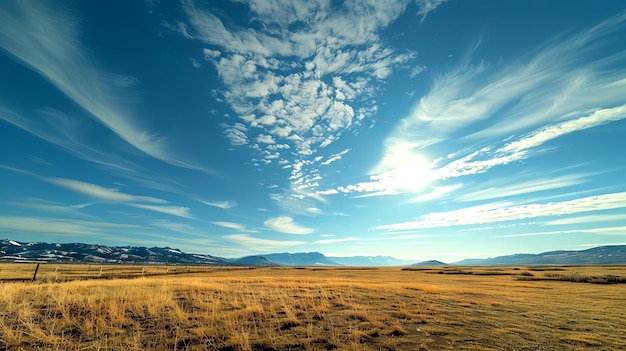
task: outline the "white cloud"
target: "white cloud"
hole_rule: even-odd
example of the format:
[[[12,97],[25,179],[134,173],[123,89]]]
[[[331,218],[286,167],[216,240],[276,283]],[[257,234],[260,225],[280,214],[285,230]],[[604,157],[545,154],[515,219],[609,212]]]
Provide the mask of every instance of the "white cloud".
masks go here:
[[[325,166],[333,162],[340,160],[342,157],[344,155],[350,151],[350,149],[346,149],[341,152],[337,154],[332,155],[326,160],[322,162],[321,163],[322,166]]]
[[[404,65],[415,57],[415,53],[407,52],[399,53],[381,43],[379,33],[403,13],[410,2],[405,0],[383,2],[349,2],[337,4],[326,1],[249,1],[248,20],[263,24],[254,28],[237,27],[191,1],[182,2],[186,20],[168,26],[190,39],[202,41],[213,48],[203,50],[204,58],[215,66],[225,87],[221,93],[224,99],[238,115],[250,138],[257,141],[252,148],[269,150],[276,143],[288,146],[294,152],[282,158],[293,166],[299,164],[298,177],[290,176],[293,182],[303,182],[290,188],[314,187],[318,183],[306,180],[317,175],[308,162],[325,148],[338,140],[348,130],[360,126],[362,121],[377,112],[375,82],[388,77],[396,67]],[[225,132],[233,145],[249,145],[245,130],[224,124]],[[417,2],[422,17],[434,10],[441,1],[422,0]],[[340,158],[336,156],[330,158],[326,165]],[[361,105],[357,108],[353,103],[358,100]]]
[[[586,233],[602,235],[626,235],[626,226],[619,227],[606,227],[602,228],[580,229],[553,231],[536,232],[517,234],[502,235],[494,236],[494,238],[500,238],[521,237],[534,236],[555,235],[559,235],[581,233]]]
[[[624,221],[626,221],[626,214],[602,214],[600,215],[578,216],[570,218],[565,218],[552,220],[545,223],[547,225],[563,225],[580,224],[598,222]]]
[[[237,223],[232,222],[220,221],[213,221],[212,224],[226,228],[233,229],[239,231],[248,232],[250,231],[245,225]]]
[[[167,214],[184,218],[192,219],[194,217],[190,214],[190,210],[188,207],[178,206],[162,206],[139,204],[133,203],[129,203],[129,205],[133,207],[151,211],[161,213]]]
[[[507,179],[506,181],[499,180],[488,182],[483,184],[484,188],[480,190],[466,192],[454,198],[458,201],[465,202],[487,200],[502,198],[509,198],[513,196],[549,190],[553,190],[580,184],[584,181],[585,175],[579,174],[563,176],[549,178],[539,179],[540,175],[536,175],[533,180],[527,181]]]
[[[0,216],[0,232],[12,234],[16,231],[30,234],[33,233],[75,236],[94,235],[104,234],[106,229],[119,228],[125,229],[138,228],[138,226],[134,225],[119,224],[91,221],[86,221],[64,218],[30,217],[8,216]]]
[[[311,228],[302,227],[296,224],[291,217],[285,216],[281,216],[279,217],[274,217],[267,220],[264,223],[266,227],[282,233],[295,234],[312,234],[315,230]]]
[[[256,140],[258,143],[265,144],[275,144],[275,141],[274,139],[271,135],[267,135],[262,134],[258,135]]]
[[[411,200],[413,202],[423,202],[430,201],[441,198],[450,194],[456,191],[462,187],[462,184],[454,184],[456,185],[443,186],[439,186],[433,187],[431,191],[428,193],[420,195]]]
[[[626,192],[591,196],[560,202],[553,202],[541,204],[533,204],[513,206],[507,203],[496,203],[465,208],[447,212],[437,212],[424,215],[413,221],[395,224],[376,226],[377,230],[405,230],[479,224],[528,219],[530,218],[559,216],[585,212],[607,210],[626,207]]]
[[[41,178],[51,183],[96,199],[105,201],[126,203],[135,202],[146,202],[150,203],[163,204],[169,202],[164,200],[147,196],[140,196],[127,194],[115,189],[109,189],[93,184],[69,179],[57,178]]]
[[[306,212],[317,215],[322,215],[325,213],[322,210],[316,207],[310,207],[306,209]]]
[[[358,240],[357,238],[349,237],[350,238],[331,239],[324,239],[315,241],[310,244],[331,244],[335,243],[344,242],[354,241]]]
[[[528,158],[532,150],[551,140],[570,133],[583,130],[626,118],[626,104],[617,107],[606,109],[599,109],[585,116],[546,126],[523,136],[494,150],[489,147],[484,148],[469,155],[454,161],[434,171],[436,179],[444,179],[482,173],[492,168]]]
[[[239,123],[236,123],[232,126],[230,126],[225,124],[221,125],[225,128],[224,132],[225,136],[230,140],[231,145],[244,145],[248,144],[248,140],[246,132],[247,132],[247,128],[243,124]]]
[[[228,209],[237,206],[237,203],[234,201],[207,201],[201,200],[200,202],[208,206],[217,207],[223,209]]]

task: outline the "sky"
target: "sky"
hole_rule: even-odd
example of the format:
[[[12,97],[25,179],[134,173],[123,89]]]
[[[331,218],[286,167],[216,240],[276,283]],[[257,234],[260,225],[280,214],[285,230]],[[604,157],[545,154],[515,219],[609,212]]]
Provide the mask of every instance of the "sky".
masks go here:
[[[329,256],[385,255],[414,260],[438,259],[452,263],[461,259],[556,250],[580,250],[601,245],[626,244],[626,5],[623,1],[369,0],[61,1],[0,1],[0,237],[21,241],[76,242],[129,246],[170,246],[189,252],[234,257],[275,252],[321,252]]]

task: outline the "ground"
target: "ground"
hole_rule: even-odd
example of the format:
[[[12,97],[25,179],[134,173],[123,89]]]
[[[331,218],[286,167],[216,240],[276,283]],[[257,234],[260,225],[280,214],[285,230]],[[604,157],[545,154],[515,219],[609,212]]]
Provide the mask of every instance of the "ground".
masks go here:
[[[626,274],[625,266],[585,267],[544,267],[312,268],[245,268],[138,266],[41,265],[35,281],[31,282],[35,264],[0,264],[0,350],[58,349],[63,350],[428,350],[626,350],[626,284],[606,284],[620,281]]]

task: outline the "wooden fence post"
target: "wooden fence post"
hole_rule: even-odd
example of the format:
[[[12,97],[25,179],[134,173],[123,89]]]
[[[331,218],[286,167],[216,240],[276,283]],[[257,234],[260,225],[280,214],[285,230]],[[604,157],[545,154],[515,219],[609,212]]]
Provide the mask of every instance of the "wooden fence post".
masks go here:
[[[34,282],[36,278],[37,273],[40,265],[40,263],[37,263],[34,273],[32,280]]]

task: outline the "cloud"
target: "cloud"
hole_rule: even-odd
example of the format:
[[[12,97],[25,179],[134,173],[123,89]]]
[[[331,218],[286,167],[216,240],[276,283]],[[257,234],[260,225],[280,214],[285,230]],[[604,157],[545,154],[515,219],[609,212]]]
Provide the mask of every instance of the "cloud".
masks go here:
[[[296,224],[291,217],[285,216],[281,216],[279,217],[274,217],[267,220],[264,223],[266,227],[282,233],[293,234],[312,234],[315,230],[311,228],[302,227]]]
[[[268,251],[306,244],[306,242],[300,241],[284,241],[274,240],[255,238],[250,236],[246,234],[234,234],[232,235],[228,235],[222,236],[222,238],[229,241],[234,242],[242,246],[246,247],[250,250],[261,251]]]
[[[336,3],[325,1],[250,1],[243,5],[248,7],[247,18],[239,19],[260,25],[240,27],[217,11],[211,11],[209,7],[189,0],[183,2],[184,20],[166,25],[186,38],[203,42],[208,47],[203,50],[203,58],[214,65],[225,88],[219,91],[220,99],[227,102],[240,119],[234,123],[224,124],[225,134],[233,145],[248,145],[260,152],[272,151],[275,144],[287,145],[293,152],[280,155],[283,168],[290,164],[293,170],[289,179],[296,190],[315,187],[317,183],[306,179],[318,176],[318,170],[313,168],[313,159],[327,147],[339,140],[346,131],[361,127],[363,120],[373,117],[377,110],[377,82],[389,77],[396,68],[403,67],[417,56],[412,52],[398,52],[384,44],[378,35],[404,13],[411,2],[405,0]],[[420,16],[425,16],[436,8],[442,1],[423,0],[417,2]],[[341,154],[330,157],[323,165],[339,160]],[[296,199],[299,195],[289,193],[284,195]],[[251,145],[248,140],[257,140]]]
[[[626,104],[613,108],[597,110],[588,115],[543,127],[537,130],[525,135],[494,150],[487,147],[456,160],[434,171],[436,179],[444,179],[482,173],[494,167],[509,164],[530,157],[532,150],[549,141],[570,133],[591,128],[626,118]]]
[[[342,242],[346,242],[359,240],[357,238],[349,237],[348,238],[332,239],[324,239],[315,241],[310,244],[332,244]]]
[[[337,154],[332,155],[326,160],[322,162],[321,163],[322,166],[325,166],[333,162],[340,160],[342,157],[344,155],[350,151],[352,149],[346,149],[341,152]]]
[[[50,213],[60,214],[73,217],[95,218],[82,212],[79,210],[92,204],[89,203],[76,205],[70,205],[60,202],[37,198],[20,198],[15,201],[10,203],[13,206],[26,208],[30,211],[38,211]]]
[[[626,107],[622,98],[626,95],[626,68],[626,53],[618,46],[601,55],[595,49],[598,42],[608,43],[616,37],[610,35],[624,29],[626,13],[622,13],[591,28],[573,35],[563,36],[548,42],[529,54],[522,56],[515,62],[495,65],[484,61],[471,65],[471,52],[457,68],[443,74],[435,80],[434,84],[384,142],[384,151],[380,160],[369,172],[370,180],[336,188],[340,193],[365,192],[374,195],[396,194],[400,192],[419,192],[423,186],[433,181],[482,173],[493,168],[529,158],[541,146],[559,137],[626,118]],[[454,154],[429,162],[426,157],[436,143],[441,148],[446,146],[458,148]],[[475,145],[488,145],[467,152],[468,143]],[[411,179],[411,174],[418,174],[418,179]],[[480,40],[474,49],[484,44]]]
[[[116,189],[109,189],[93,184],[69,179],[59,178],[41,178],[48,182],[87,196],[91,197],[95,199],[113,202],[129,203],[132,202],[144,202],[160,204],[168,203],[168,201],[148,196],[140,196],[123,193]]]
[[[40,1],[32,1],[26,2],[17,1],[10,7],[11,11],[0,10],[0,46],[17,61],[40,75],[87,112],[90,117],[135,148],[152,157],[175,166],[210,171],[184,160],[170,150],[165,139],[139,126],[137,118],[132,115],[129,108],[115,102],[124,101],[124,90],[136,84],[135,78],[102,72],[91,65],[79,41],[79,29],[80,19],[69,13],[62,11],[58,5]],[[10,122],[36,135],[43,135],[45,140],[52,141],[62,138],[58,133],[64,131],[42,132],[43,124],[33,121],[26,123],[15,123],[17,119],[13,118]],[[67,141],[60,144],[67,145]]]
[[[544,224],[548,225],[564,225],[579,224],[599,222],[624,221],[626,221],[626,214],[602,214],[600,215],[578,216],[577,217],[557,219],[549,221]]]
[[[206,233],[199,230],[193,226],[187,223],[183,223],[173,222],[166,220],[159,220],[151,221],[151,225],[162,228],[179,233],[200,237],[206,240],[206,242],[210,242],[214,240],[206,239]]]
[[[418,13],[418,14],[422,16],[420,23],[422,23],[426,18],[428,14],[434,11],[441,5],[447,1],[448,0],[421,0],[420,3],[420,9]]]
[[[217,207],[223,209],[228,209],[237,206],[237,203],[234,201],[208,201],[200,200],[200,202],[208,206]]]
[[[457,201],[466,202],[488,200],[502,198],[509,198],[513,196],[563,188],[583,183],[586,175],[582,174],[575,174],[571,175],[524,181],[516,180],[514,183],[510,178],[504,182],[500,180],[484,183],[484,188],[480,190],[466,192],[454,198]]]
[[[106,202],[121,203],[144,202],[158,204],[164,204],[169,203],[169,201],[149,196],[134,195],[122,192],[117,189],[105,188],[96,184],[65,178],[50,178],[42,177],[34,173],[24,170],[7,166],[0,165],[0,169],[5,169],[32,177],[52,184],[90,197],[93,199],[101,200]],[[81,208],[87,206],[83,204],[74,207]]]
[[[585,233],[603,235],[626,235],[626,226],[619,227],[606,227],[602,228],[580,229],[553,231],[536,232],[517,234],[502,235],[494,236],[494,238],[502,238],[521,237],[534,236],[555,235],[559,235],[581,233]]]
[[[151,211],[161,213],[168,214],[174,216],[191,219],[195,218],[190,214],[190,210],[188,207],[178,206],[163,206],[149,205],[143,204],[129,203],[128,205],[133,207]]]
[[[233,229],[239,231],[249,232],[250,231],[245,225],[237,223],[232,222],[220,221],[213,221],[212,224],[226,228]]]
[[[247,128],[243,124],[239,123],[235,123],[234,125],[230,126],[226,124],[221,124],[225,129],[224,134],[229,140],[232,145],[244,145],[248,144],[248,140],[246,132],[247,132]]]
[[[263,144],[274,144],[276,143],[274,139],[271,135],[266,135],[260,134],[256,139],[257,142]]]
[[[532,151],[547,142],[567,134],[595,127],[619,120],[626,119],[626,104],[612,108],[596,110],[588,115],[545,126],[496,148],[492,147],[486,147],[454,160],[443,166],[437,168],[434,163],[427,163],[416,150],[416,144],[411,141],[397,142],[375,169],[379,171],[388,170],[382,173],[370,176],[370,181],[339,187],[335,190],[343,193],[366,192],[371,194],[364,196],[375,196],[396,194],[402,191],[420,190],[425,185],[436,180],[443,180],[483,173],[497,166],[501,166],[529,158],[533,155]],[[564,178],[545,180],[540,184],[534,181],[498,189],[488,189],[472,195],[467,194],[459,199],[471,200],[495,198],[502,196],[522,194],[572,185],[581,182],[570,177]]]
[[[109,222],[86,221],[64,218],[31,217],[9,216],[0,216],[0,231],[13,235],[15,231],[29,234],[36,233],[43,234],[75,236],[96,235],[104,234],[107,230],[116,228],[123,229],[139,228],[139,226],[134,225],[107,223]]]
[[[626,207],[626,192],[597,195],[560,202],[541,203],[513,206],[507,203],[495,203],[465,208],[447,212],[437,212],[424,215],[413,221],[395,224],[377,226],[376,230],[405,230],[479,224],[518,220],[540,217],[546,217],[566,215],[584,212],[607,210]]]
[[[423,202],[430,201],[441,198],[456,191],[461,188],[462,188],[462,184],[454,184],[456,185],[443,186],[439,186],[433,187],[431,192],[424,194],[418,196],[412,199],[411,202]]]

